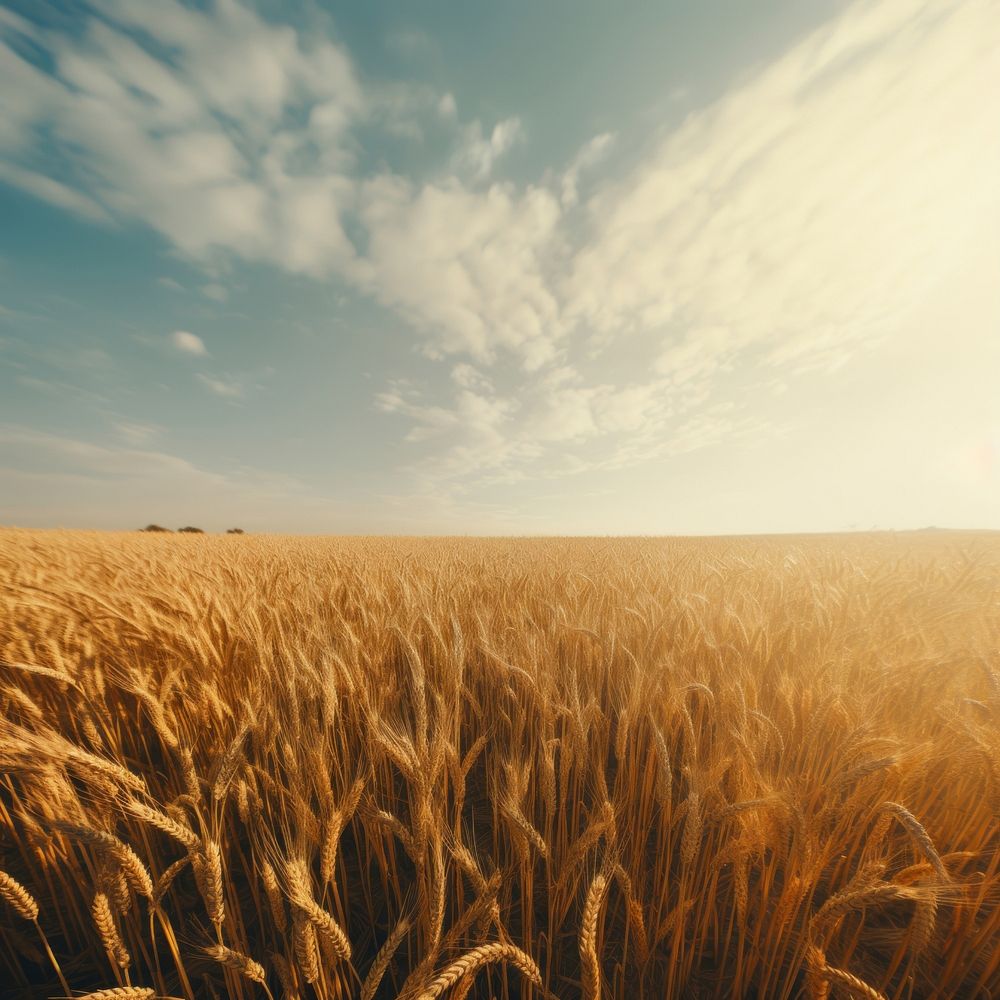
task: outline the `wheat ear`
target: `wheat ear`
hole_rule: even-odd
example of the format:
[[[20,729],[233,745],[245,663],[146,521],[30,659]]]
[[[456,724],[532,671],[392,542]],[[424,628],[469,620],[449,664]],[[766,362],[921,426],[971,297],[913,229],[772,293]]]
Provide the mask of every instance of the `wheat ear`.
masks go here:
[[[912,813],[900,804],[893,802],[886,802],[880,807],[883,812],[890,814],[898,820],[910,834],[920,850],[931,865],[940,879],[945,882],[951,882],[950,877],[927,831]]]
[[[127,986],[101,990],[76,997],[75,1000],[151,1000],[155,995],[155,990],[147,987]]]
[[[887,1000],[884,994],[857,977],[844,970],[829,966],[825,966],[821,973],[824,978],[842,987],[853,995],[859,997],[863,1000]]]
[[[131,963],[131,958],[116,925],[108,897],[105,893],[99,892],[95,895],[92,907],[92,917],[97,928],[106,951],[121,969],[127,969]]]
[[[27,921],[34,921],[38,918],[39,909],[38,904],[26,888],[5,872],[0,871],[0,894],[17,914]]]
[[[293,939],[297,963],[302,972],[306,982],[311,984],[317,981],[320,975],[320,968],[315,927],[305,917],[296,914],[293,923]]]
[[[262,984],[266,984],[266,975],[262,966],[249,956],[220,944],[205,948],[205,953],[222,965],[235,971],[249,980]]]
[[[597,925],[601,907],[607,886],[607,877],[603,874],[598,874],[592,882],[587,894],[582,921],[579,944],[584,1000],[598,1000],[601,989],[601,979],[600,966],[597,948]]]
[[[301,911],[308,920],[331,946],[338,957],[348,961],[351,954],[351,946],[346,934],[334,918],[313,899],[308,872],[304,863],[299,860],[288,862],[287,869],[291,901],[296,908]]]
[[[360,996],[362,1000],[372,1000],[379,986],[387,968],[400,944],[410,929],[410,920],[404,916],[399,920],[391,933],[378,952],[370,968],[362,985]]]
[[[158,829],[183,845],[190,851],[197,850],[201,844],[196,834],[192,831],[167,815],[140,802],[134,800],[127,803],[126,808],[136,818]]]
[[[458,959],[442,971],[418,996],[416,1000],[434,1000],[442,993],[461,979],[472,974],[486,964],[497,962],[505,962],[514,966],[531,982],[536,985],[541,986],[541,974],[531,957],[512,944],[491,943],[474,949]]]
[[[25,920],[33,922],[40,937],[49,959],[58,976],[61,986],[69,996],[70,991],[57,960],[50,946],[47,938],[38,921],[39,907],[37,902],[27,889],[6,872],[0,870],[0,896],[13,908],[15,912]]]

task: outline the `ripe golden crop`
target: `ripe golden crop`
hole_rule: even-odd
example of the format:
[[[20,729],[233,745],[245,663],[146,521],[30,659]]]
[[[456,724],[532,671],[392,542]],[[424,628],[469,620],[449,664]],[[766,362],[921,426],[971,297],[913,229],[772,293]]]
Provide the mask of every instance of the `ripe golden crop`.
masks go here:
[[[973,533],[724,539],[520,540],[324,539],[9,531],[0,532],[0,955],[3,997],[50,997],[90,990],[100,997],[487,998],[969,997],[1000,994],[1000,537]]]

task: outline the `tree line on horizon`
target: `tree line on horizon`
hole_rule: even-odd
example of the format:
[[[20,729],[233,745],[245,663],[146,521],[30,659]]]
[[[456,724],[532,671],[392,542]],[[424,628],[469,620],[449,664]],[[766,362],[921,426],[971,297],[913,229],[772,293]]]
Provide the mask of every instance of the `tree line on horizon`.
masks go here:
[[[157,524],[150,524],[145,527],[138,530],[143,532],[164,533],[172,533],[174,530]],[[192,526],[185,526],[177,529],[178,533],[205,534],[204,530],[200,528]],[[240,528],[231,528],[226,530],[226,534],[245,534],[244,529]]]

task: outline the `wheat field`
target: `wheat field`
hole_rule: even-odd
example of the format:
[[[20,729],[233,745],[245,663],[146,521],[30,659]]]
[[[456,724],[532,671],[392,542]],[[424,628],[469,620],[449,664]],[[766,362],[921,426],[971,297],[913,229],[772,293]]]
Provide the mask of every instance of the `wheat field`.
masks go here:
[[[3,998],[93,995],[104,998],[538,998],[986,998],[1000,994],[1000,535],[962,533],[710,539],[473,540],[256,538],[4,530],[0,536],[0,988]]]

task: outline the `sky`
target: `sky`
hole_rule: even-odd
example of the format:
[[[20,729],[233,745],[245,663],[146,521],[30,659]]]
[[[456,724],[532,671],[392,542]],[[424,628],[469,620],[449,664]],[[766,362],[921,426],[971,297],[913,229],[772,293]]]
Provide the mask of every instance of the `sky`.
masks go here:
[[[329,534],[692,534],[1000,526],[1000,0],[728,1],[513,0],[500,4],[82,0],[0,0],[0,524],[125,529],[147,524]]]

